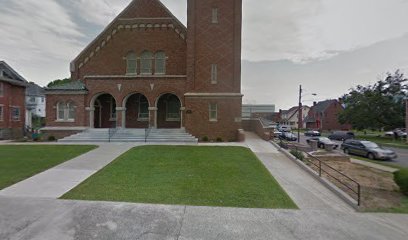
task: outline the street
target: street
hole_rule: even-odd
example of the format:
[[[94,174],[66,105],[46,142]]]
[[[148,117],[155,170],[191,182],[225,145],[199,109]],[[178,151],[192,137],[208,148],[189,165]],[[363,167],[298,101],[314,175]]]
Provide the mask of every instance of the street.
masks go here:
[[[408,149],[396,148],[389,147],[385,147],[386,149],[390,149],[396,152],[398,156],[398,158],[391,160],[387,161],[375,160],[379,162],[384,162],[394,164],[403,167],[408,167]],[[307,145],[307,141],[306,140],[311,137],[305,137],[303,133],[301,133],[300,138],[300,143],[303,144]],[[342,151],[340,148],[340,147],[342,143],[341,141],[333,141],[336,142],[338,145],[339,143],[339,149],[338,149],[335,151],[342,152]],[[296,135],[297,137],[297,133],[293,133]]]

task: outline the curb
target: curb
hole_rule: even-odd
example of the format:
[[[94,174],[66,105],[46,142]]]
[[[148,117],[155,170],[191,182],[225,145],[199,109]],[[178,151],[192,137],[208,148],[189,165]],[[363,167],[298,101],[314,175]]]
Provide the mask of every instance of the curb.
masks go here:
[[[279,145],[272,141],[269,142],[287,157],[308,173],[326,187],[357,211],[359,211],[359,207],[357,201],[352,198],[342,190],[329,181],[321,177],[319,177],[318,173],[313,170],[308,166],[304,163],[293,156],[290,152],[285,149],[281,148]]]

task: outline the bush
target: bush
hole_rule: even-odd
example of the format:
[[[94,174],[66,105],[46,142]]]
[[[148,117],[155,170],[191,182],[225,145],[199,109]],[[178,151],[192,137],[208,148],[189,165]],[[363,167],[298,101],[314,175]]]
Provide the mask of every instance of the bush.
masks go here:
[[[48,139],[48,141],[56,141],[56,138],[53,136],[49,136]]]
[[[216,141],[219,142],[224,142],[222,138],[221,137],[217,137]]]
[[[397,184],[400,188],[401,192],[408,196],[408,169],[406,168],[404,169],[402,169],[394,173],[394,179]]]
[[[205,135],[202,139],[203,142],[208,142],[209,140],[210,139],[206,136]]]
[[[290,153],[298,159],[302,161],[304,160],[304,156],[302,152],[297,150],[291,150]]]

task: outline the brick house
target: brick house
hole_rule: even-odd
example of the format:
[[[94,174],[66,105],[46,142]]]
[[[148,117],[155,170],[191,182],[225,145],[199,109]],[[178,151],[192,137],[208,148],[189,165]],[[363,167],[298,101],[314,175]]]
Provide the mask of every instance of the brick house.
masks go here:
[[[241,125],[241,107],[242,103],[241,84],[241,46],[242,0],[216,0],[210,1],[188,0],[188,23],[186,28],[159,0],[133,0],[127,8],[107,26],[103,32],[80,53],[71,63],[71,77],[74,81],[66,85],[46,89],[47,99],[46,130],[56,136],[68,135],[89,128],[109,128],[113,127],[124,128],[183,128],[191,134],[199,138],[206,136],[212,139],[235,140]]]
[[[25,121],[25,92],[27,81],[21,76],[4,61],[0,61],[0,139],[14,139],[22,137],[24,133]]]
[[[352,126],[349,124],[340,124],[338,120],[338,114],[344,110],[344,108],[341,103],[337,100],[325,100],[327,101],[322,101],[314,104],[311,108],[308,115],[305,120],[307,129],[315,129],[328,131],[337,130],[351,130]]]

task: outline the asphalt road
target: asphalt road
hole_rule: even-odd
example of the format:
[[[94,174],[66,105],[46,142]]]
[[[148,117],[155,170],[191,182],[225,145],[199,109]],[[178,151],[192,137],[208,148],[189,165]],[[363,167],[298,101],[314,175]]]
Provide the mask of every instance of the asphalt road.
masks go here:
[[[398,157],[398,158],[388,161],[385,162],[393,164],[403,167],[408,167],[408,149],[395,148],[389,147],[385,147],[388,149],[394,150],[397,153]],[[310,137],[306,137],[301,133],[300,143],[308,145],[307,144],[306,140]],[[339,149],[342,143],[341,141],[334,141],[339,144]],[[341,149],[336,150],[342,152]],[[297,133],[293,133],[296,135],[297,137]],[[381,162],[380,160],[377,161]]]

